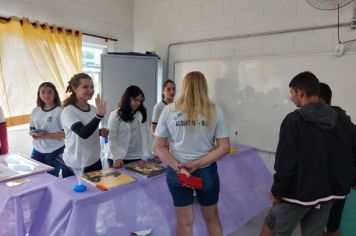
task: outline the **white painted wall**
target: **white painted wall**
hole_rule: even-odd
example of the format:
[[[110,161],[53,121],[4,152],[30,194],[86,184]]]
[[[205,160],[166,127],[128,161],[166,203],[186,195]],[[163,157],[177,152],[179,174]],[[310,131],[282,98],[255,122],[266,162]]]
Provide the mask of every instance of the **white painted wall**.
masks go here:
[[[167,60],[167,50],[170,43],[229,36],[299,28],[324,25],[337,23],[337,11],[323,11],[312,8],[305,0],[134,0],[134,38],[133,43],[135,51],[156,51],[163,60],[164,70]],[[337,42],[337,28],[308,31],[228,40],[172,46],[170,52],[170,59],[169,78],[173,78],[173,68],[174,62],[201,59],[259,57],[275,55],[305,55],[311,53],[324,53],[333,52]],[[340,9],[340,22],[350,22],[356,3],[351,4]],[[274,158],[274,153],[260,152],[260,156],[270,171],[273,172]],[[341,29],[341,37],[343,41],[356,38],[356,31],[348,27]],[[348,43],[345,50],[356,50],[356,43]]]
[[[70,28],[74,28],[86,33],[101,35],[118,39],[118,43],[114,45],[109,45],[112,49],[114,46],[117,51],[132,51],[133,47],[133,0],[0,0],[0,16],[7,17],[12,16],[27,17],[31,20],[36,20]],[[102,43],[105,41],[95,40],[93,43]],[[89,41],[85,37],[84,40]]]
[[[337,24],[337,11],[321,11],[313,8],[304,0],[134,0],[134,51],[156,51],[166,61],[168,44],[172,43],[192,40],[262,32],[332,24]],[[337,44],[337,29],[327,29],[249,38],[176,46],[172,46],[170,54],[170,65],[173,65],[173,61],[200,59],[232,57],[262,56],[267,55],[300,54],[324,52],[332,52]],[[352,3],[340,10],[341,15],[340,22],[350,22],[356,4]],[[341,36],[343,40],[356,38],[356,31],[349,28],[341,28]],[[170,77],[173,75],[170,68]],[[352,45],[348,44],[347,49]]]

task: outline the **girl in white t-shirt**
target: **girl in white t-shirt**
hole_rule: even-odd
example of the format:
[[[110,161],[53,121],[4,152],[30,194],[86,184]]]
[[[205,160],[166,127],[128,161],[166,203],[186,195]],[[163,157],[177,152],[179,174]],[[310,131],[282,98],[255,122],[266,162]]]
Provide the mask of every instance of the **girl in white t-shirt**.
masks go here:
[[[155,134],[154,148],[160,158],[168,165],[166,173],[166,180],[176,208],[177,230],[177,235],[182,235],[187,236],[192,235],[192,229],[194,216],[193,211],[193,193],[196,192],[199,203],[201,206],[201,211],[208,229],[209,235],[219,236],[222,235],[222,228],[218,213],[217,206],[219,195],[219,179],[216,161],[228,153],[230,146],[228,131],[226,125],[223,114],[219,108],[209,99],[207,83],[204,75],[200,72],[195,71],[187,74],[183,81],[182,94],[176,102],[166,106],[163,110],[156,129]],[[189,179],[191,175],[202,178],[203,183],[203,189],[193,189],[180,185],[178,174],[185,174]],[[169,151],[165,145],[169,136],[171,140]]]
[[[108,127],[110,131],[109,138],[109,157],[108,161],[109,165],[115,168],[119,168],[124,164],[142,159],[143,158],[148,157],[150,152],[148,143],[149,137],[149,129],[147,125],[147,114],[146,109],[143,104],[144,100],[144,92],[138,87],[133,85],[128,87],[122,96],[117,109],[111,112],[108,122]]]
[[[153,109],[152,116],[151,131],[153,135],[156,129],[157,124],[161,113],[166,105],[167,105],[173,102],[176,92],[176,86],[173,80],[165,80],[163,84],[162,93],[162,97],[163,97],[162,101],[161,101],[155,105]]]
[[[39,86],[37,94],[37,107],[34,108],[31,114],[30,123],[30,134],[33,138],[33,150],[31,156],[34,159],[50,166],[54,167],[54,170],[48,172],[48,173],[58,177],[61,168],[64,175],[67,173],[67,168],[62,159],[62,155],[64,148],[64,133],[60,118],[62,110],[59,96],[55,86],[49,82],[44,82]]]
[[[95,99],[96,107],[92,106],[88,102],[92,97],[94,93],[94,87],[92,79],[88,74],[82,73],[73,75],[66,90],[72,94],[64,101],[64,107],[61,118],[65,134],[65,146],[63,158],[67,166],[71,167],[73,169],[80,169],[84,168],[84,172],[88,172],[102,169],[102,166],[100,158],[100,136],[107,137],[109,131],[105,128],[99,129],[98,127],[101,120],[105,115],[106,111],[106,102],[102,100],[98,93]]]

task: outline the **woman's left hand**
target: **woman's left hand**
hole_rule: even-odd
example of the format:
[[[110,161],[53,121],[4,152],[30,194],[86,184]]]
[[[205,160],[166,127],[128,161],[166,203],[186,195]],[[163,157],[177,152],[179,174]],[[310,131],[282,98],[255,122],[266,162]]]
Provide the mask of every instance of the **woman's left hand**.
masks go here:
[[[107,136],[108,138],[109,133],[109,129],[105,128],[101,128],[100,132],[102,137],[106,138]]]
[[[200,167],[198,166],[196,161],[192,161],[192,162],[187,163],[183,165],[185,169],[186,168],[190,173],[192,173],[197,169]]]

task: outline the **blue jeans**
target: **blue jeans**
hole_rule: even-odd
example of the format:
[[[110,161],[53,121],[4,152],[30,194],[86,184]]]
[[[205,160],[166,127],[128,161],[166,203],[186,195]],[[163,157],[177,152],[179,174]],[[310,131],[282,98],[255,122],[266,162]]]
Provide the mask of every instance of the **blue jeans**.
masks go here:
[[[219,193],[219,178],[217,170],[217,165],[218,164],[214,163],[209,166],[199,169],[195,170],[191,175],[202,178],[203,182],[203,188],[199,190],[200,189],[195,189],[198,199],[200,206],[209,206],[214,205],[218,203]],[[166,180],[171,194],[173,199],[174,205],[177,207],[182,207],[187,206],[193,204],[194,198],[194,189],[188,188],[180,185],[178,175],[171,167],[167,167],[166,174]]]
[[[48,173],[57,177],[59,176],[59,173],[62,168],[62,173],[63,177],[67,177],[65,176],[67,172],[71,172],[67,166],[65,164],[62,158],[62,155],[64,150],[64,146],[50,153],[42,153],[34,149],[33,150],[31,156],[31,158],[35,160],[50,166],[54,167],[54,170],[48,172]]]

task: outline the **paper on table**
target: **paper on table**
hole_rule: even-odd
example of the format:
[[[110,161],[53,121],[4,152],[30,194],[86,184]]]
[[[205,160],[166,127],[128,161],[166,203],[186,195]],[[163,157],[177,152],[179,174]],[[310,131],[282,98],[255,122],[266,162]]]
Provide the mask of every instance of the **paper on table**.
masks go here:
[[[18,179],[7,182],[6,183],[7,186],[12,187],[27,183],[29,182],[29,179],[25,178],[22,178]]]
[[[131,236],[152,236],[152,229],[146,229],[148,230],[136,231],[131,233]]]

